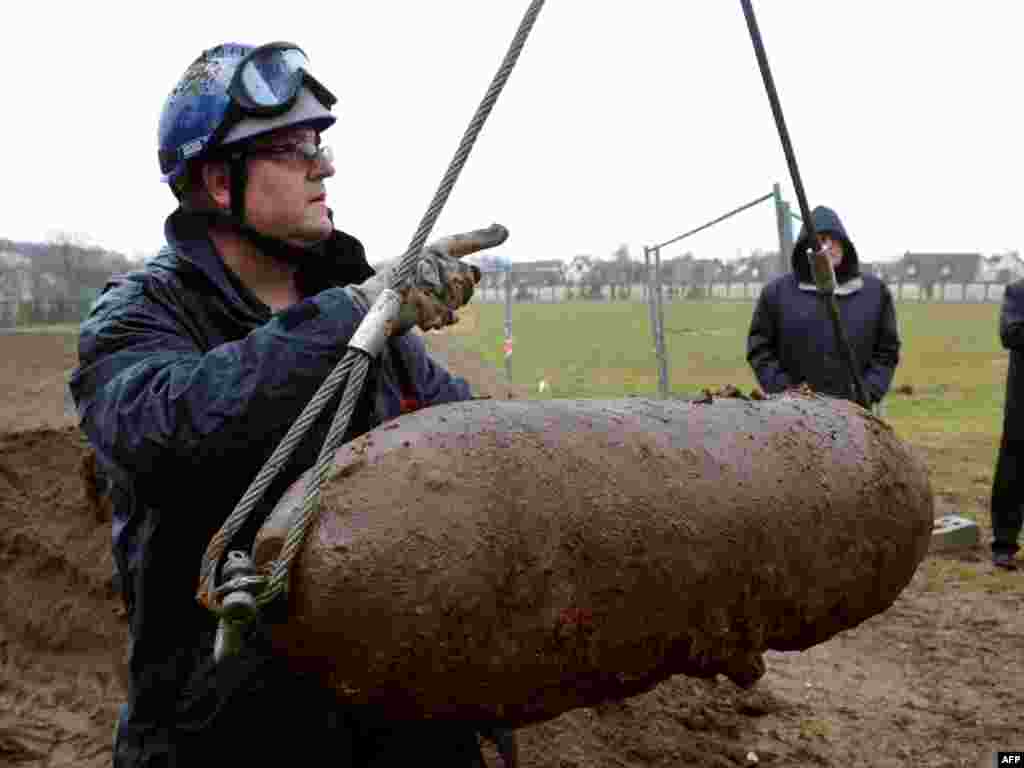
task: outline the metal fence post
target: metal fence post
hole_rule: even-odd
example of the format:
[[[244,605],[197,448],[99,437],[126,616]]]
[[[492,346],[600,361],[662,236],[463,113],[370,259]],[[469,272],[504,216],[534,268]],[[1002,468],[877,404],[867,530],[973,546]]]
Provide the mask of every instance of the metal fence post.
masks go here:
[[[645,246],[644,250],[645,264],[647,275],[647,289],[649,315],[658,374],[658,393],[662,398],[667,397],[667,370],[664,357],[663,316],[661,297],[660,270],[660,250],[657,246],[651,247]]]
[[[783,238],[781,242],[782,255],[781,274],[786,274],[792,269],[791,262],[791,255],[793,251],[795,243],[793,233],[793,220],[796,218],[792,212],[789,201],[782,200],[782,212],[784,225],[782,229]]]
[[[654,264],[655,295],[657,320],[656,327],[656,349],[659,366],[659,393],[662,398],[668,398],[668,372],[664,333],[664,315],[662,295],[660,247],[655,246],[654,251]]]
[[[777,267],[780,274],[786,274],[789,270],[787,262],[788,252],[786,248],[786,235],[789,231],[788,216],[788,212],[787,207],[781,197],[781,188],[779,183],[774,183],[772,189],[776,215],[777,229],[779,248],[779,257]]]
[[[658,342],[657,319],[654,291],[654,278],[651,261],[651,248],[645,246],[644,250],[646,282],[646,293],[653,344],[656,360],[658,353]]]

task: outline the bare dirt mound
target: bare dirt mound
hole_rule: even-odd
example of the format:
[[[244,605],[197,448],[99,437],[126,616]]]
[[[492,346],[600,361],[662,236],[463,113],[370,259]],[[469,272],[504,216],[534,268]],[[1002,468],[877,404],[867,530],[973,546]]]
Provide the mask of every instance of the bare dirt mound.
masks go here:
[[[722,678],[706,682],[677,675],[642,695],[573,712],[519,731],[523,768],[707,766],[990,766],[994,749],[1024,748],[1024,664],[1024,575],[992,572],[983,547],[957,556],[929,556],[890,610],[803,653],[767,653],[767,673],[753,690],[742,691]],[[75,363],[74,337],[55,335],[1,335],[0,340],[0,632],[0,766],[110,766],[111,735],[117,709],[125,695],[120,679],[126,632],[124,614],[111,589],[110,527],[107,512],[92,499],[80,475],[85,448],[64,402],[64,379]],[[945,446],[926,446],[925,456],[948,494],[971,500],[978,491],[959,467],[979,447],[954,440]],[[426,341],[439,358],[453,348],[446,363],[469,378],[477,393],[498,396],[505,387],[501,373],[474,359],[436,334],[427,334]],[[994,443],[981,446],[994,456]]]
[[[0,764],[109,765],[109,734],[123,690],[119,675],[126,638],[125,614],[113,592],[109,514],[95,503],[81,479],[86,446],[75,427],[0,434],[0,659]]]

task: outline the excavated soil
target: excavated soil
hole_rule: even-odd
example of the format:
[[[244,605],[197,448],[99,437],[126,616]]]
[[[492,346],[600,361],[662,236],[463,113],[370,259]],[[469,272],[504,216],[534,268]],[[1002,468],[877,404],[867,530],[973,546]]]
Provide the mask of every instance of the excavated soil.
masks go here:
[[[929,555],[889,611],[804,652],[766,653],[767,673],[753,689],[744,692],[723,678],[700,680],[677,675],[641,695],[575,711],[519,731],[522,766],[647,768],[657,766],[989,766],[995,748],[1024,749],[1024,610],[1024,573],[993,572],[983,549],[989,534],[983,524],[982,546],[955,554]],[[98,504],[83,479],[84,448],[65,400],[64,382],[75,361],[73,337],[55,335],[0,335],[0,661],[0,766],[109,766],[110,738],[116,711],[123,698],[124,613],[112,590],[108,511]],[[995,455],[995,439],[951,439],[947,445],[921,445],[921,454],[944,481],[943,503],[982,511],[985,480],[956,470],[972,455]],[[500,375],[433,333],[427,343],[475,384],[479,393],[505,397]],[[484,745],[491,765],[499,764],[492,750]]]

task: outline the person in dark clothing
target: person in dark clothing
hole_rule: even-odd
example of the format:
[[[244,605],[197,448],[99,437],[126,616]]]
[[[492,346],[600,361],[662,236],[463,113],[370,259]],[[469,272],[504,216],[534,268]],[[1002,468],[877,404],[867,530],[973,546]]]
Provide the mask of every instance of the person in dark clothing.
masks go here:
[[[159,127],[161,170],[180,204],[165,224],[166,247],[139,271],[113,277],[81,326],[78,365],[70,384],[84,430],[108,484],[113,507],[113,545],[130,627],[129,697],[120,715],[115,742],[115,767],[211,765],[223,752],[241,765],[270,765],[283,758],[341,766],[482,765],[476,724],[390,723],[346,708],[314,681],[295,676],[270,649],[267,622],[275,620],[272,609],[250,628],[242,652],[213,663],[216,617],[196,601],[200,563],[207,545],[319,386],[346,353],[349,339],[389,280],[369,267],[360,241],[334,227],[323,184],[334,172],[330,153],[319,138],[333,123],[333,95],[310,75],[307,57],[294,45],[247,46],[226,44],[207,50],[192,64],[165,103]],[[399,415],[409,402],[425,406],[469,399],[469,385],[434,362],[411,327],[435,328],[454,321],[453,311],[470,300],[480,272],[435,248],[422,251],[408,291],[403,291],[398,331],[384,345],[356,407],[347,440]],[[314,465],[340,400],[340,391],[313,424],[230,548],[247,550],[274,503],[302,472]]]
[[[991,495],[991,521],[993,532],[992,551],[993,565],[1008,570],[1017,570],[1016,554],[1019,549],[1018,541],[1022,528],[1022,509],[1024,505],[1024,393],[1024,279],[1008,285],[1002,303],[999,328],[1001,343],[1009,352],[1009,365],[1007,374],[1003,429]]]
[[[818,295],[808,254],[809,240],[805,227],[801,232],[792,252],[792,272],[776,278],[765,286],[758,299],[752,318],[747,341],[747,358],[762,389],[771,395],[806,383],[813,391],[838,398],[854,399],[853,385],[836,340],[831,323]],[[836,276],[836,294],[841,319],[871,403],[879,403],[888,391],[899,359],[900,342],[893,299],[886,285],[874,275],[861,274],[858,253],[836,212],[820,205],[811,214],[822,246],[830,256]]]

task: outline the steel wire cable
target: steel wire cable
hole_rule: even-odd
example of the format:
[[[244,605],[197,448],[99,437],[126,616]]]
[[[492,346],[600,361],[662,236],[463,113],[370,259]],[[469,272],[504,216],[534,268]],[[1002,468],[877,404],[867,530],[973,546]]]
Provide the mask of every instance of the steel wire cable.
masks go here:
[[[349,354],[354,354],[353,365],[343,398],[321,450],[313,474],[310,478],[302,503],[300,514],[289,530],[281,550],[275,562],[265,591],[257,596],[257,604],[266,605],[287,589],[291,563],[303,542],[317,507],[319,490],[332,467],[335,452],[340,446],[346,433],[370,365],[370,357],[354,350]]]
[[[332,370],[261,468],[247,490],[225,522],[210,540],[202,561],[199,598],[207,607],[212,607],[211,601],[215,590],[216,567],[225,553],[231,541],[247,520],[252,510],[262,498],[266,490],[290,458],[296,445],[306,434],[310,425],[316,420],[352,368],[352,359],[347,356]]]
[[[339,447],[347,431],[357,401],[362,392],[371,360],[364,352],[350,348],[342,360],[326,379],[261,470],[234,510],[209,543],[201,566],[198,599],[215,613],[218,609],[214,599],[217,566],[238,530],[244,525],[253,509],[293,452],[295,446],[305,435],[310,426],[344,381],[345,387],[341,402],[319,455],[303,499],[299,515],[289,530],[265,588],[257,597],[257,604],[265,605],[286,590],[291,563],[304,540],[318,503],[320,488],[329,471],[335,450]],[[431,202],[399,263],[389,274],[389,287],[397,289],[405,286],[418,262],[418,257],[440,213],[497,98],[508,79],[545,0],[532,0],[501,64],[468,126]]]
[[[394,272],[395,282],[392,287],[403,285],[410,276],[417,262],[417,257],[444,205],[485,121],[505,84],[517,60],[545,0],[533,0],[527,10],[504,58],[476,112],[466,130],[430,205],[425,213],[408,249]]]
[[[818,237],[787,127],[751,0],[740,0],[765,88],[799,205],[809,243],[815,244],[815,252],[820,248]],[[841,317],[837,300],[832,285],[825,290],[817,269],[813,269],[819,295],[830,319],[840,354],[851,382],[854,399],[867,410],[871,407],[859,369]]]
[[[769,193],[734,209],[700,226],[683,233],[652,247],[654,249],[660,249],[700,232],[731,217],[773,197],[773,193]]]

